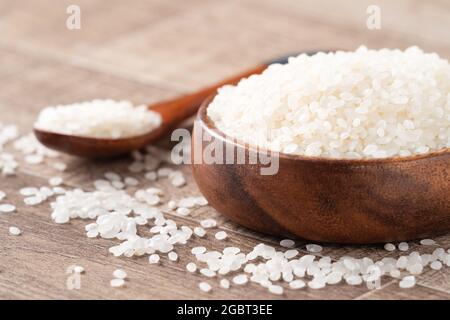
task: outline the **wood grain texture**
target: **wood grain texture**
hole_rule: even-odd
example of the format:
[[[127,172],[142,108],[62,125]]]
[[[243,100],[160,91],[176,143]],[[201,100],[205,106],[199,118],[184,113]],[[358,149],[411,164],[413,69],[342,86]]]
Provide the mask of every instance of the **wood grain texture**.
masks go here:
[[[173,0],[137,0],[124,7],[121,1],[79,0],[82,11],[82,30],[70,31],[65,28],[65,10],[70,1],[37,0],[33,2],[0,0],[0,78],[2,85],[0,92],[0,122],[17,123],[23,133],[30,132],[35,117],[43,106],[100,98],[128,99],[137,104],[165,100],[223,79],[265,60],[291,52],[307,50],[337,48],[352,49],[361,44],[377,48],[386,46],[403,48],[415,44],[449,59],[450,45],[445,33],[450,27],[448,2],[408,0],[396,1],[379,1],[384,19],[381,30],[369,31],[365,25],[367,1],[356,1],[258,0]],[[52,160],[40,165],[25,164],[22,156],[7,146],[16,156],[21,164],[16,178],[0,178],[0,189],[7,192],[6,201],[17,203],[18,212],[0,217],[0,299],[206,299],[210,298],[239,299],[243,298],[264,299],[347,299],[450,298],[446,271],[428,271],[418,277],[419,287],[399,292],[396,280],[384,279],[382,288],[371,292],[364,286],[333,286],[323,290],[287,290],[284,296],[276,297],[257,285],[219,289],[217,281],[211,281],[214,290],[207,295],[196,288],[202,277],[184,272],[185,264],[191,260],[190,247],[203,244],[212,250],[235,244],[247,251],[261,241],[277,246],[280,239],[254,232],[234,224],[209,207],[197,209],[188,217],[169,216],[179,223],[195,227],[205,217],[215,217],[219,222],[219,230],[226,230],[229,236],[226,242],[214,241],[214,230],[204,239],[195,239],[190,246],[176,249],[181,259],[177,264],[163,258],[160,266],[149,265],[146,258],[130,259],[113,257],[106,251],[115,241],[85,238],[83,221],[74,221],[66,225],[55,225],[50,218],[49,201],[33,208],[24,206],[17,190],[27,185],[45,186],[51,176],[62,175],[66,186],[92,190],[92,181],[110,170],[139,178],[143,186],[155,186],[165,188],[167,200],[200,193],[193,180],[190,168],[182,167],[189,185],[177,189],[164,180],[151,183],[126,171],[130,161],[127,157],[110,160],[87,161],[64,156],[60,159],[68,164],[68,170],[62,174],[51,168]],[[379,246],[355,246],[327,245],[321,255],[329,255],[336,259],[344,255],[378,258],[406,254],[398,252],[387,253]],[[74,263],[85,267],[80,290],[67,290],[65,284],[67,278],[66,269]],[[120,267],[127,271],[129,277],[125,289],[113,290],[109,285],[113,270]],[[24,233],[18,237],[9,236],[8,228],[12,225],[18,226]],[[433,248],[420,246],[415,241],[410,249],[428,253]],[[450,235],[435,239],[444,247],[450,247]],[[305,252],[304,241],[298,240],[299,250]],[[169,145],[166,138],[159,145]]]

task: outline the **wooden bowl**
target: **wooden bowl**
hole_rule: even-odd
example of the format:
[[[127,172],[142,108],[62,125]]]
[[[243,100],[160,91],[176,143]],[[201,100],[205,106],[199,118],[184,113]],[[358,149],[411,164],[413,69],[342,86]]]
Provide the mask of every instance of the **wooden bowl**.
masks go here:
[[[250,229],[279,236],[295,236],[312,241],[356,244],[401,241],[436,236],[450,231],[450,149],[446,149],[423,155],[401,158],[350,160],[339,160],[279,154],[279,172],[274,175],[260,175],[260,169],[268,166],[260,164],[221,164],[193,163],[193,175],[200,189],[212,206],[231,220]],[[227,148],[235,148],[235,161],[237,152],[244,152],[248,156],[255,148],[229,139],[215,127],[211,120],[207,117],[206,109],[212,99],[208,99],[199,110],[193,134],[193,160],[197,151],[210,145],[212,141],[202,141],[201,136],[202,130],[211,136],[215,143],[220,143]]]

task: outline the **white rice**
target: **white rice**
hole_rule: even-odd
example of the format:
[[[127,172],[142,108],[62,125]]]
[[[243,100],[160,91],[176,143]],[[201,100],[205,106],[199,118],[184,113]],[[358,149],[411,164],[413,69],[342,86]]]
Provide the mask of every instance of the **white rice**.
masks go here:
[[[0,213],[10,213],[15,211],[16,209],[16,207],[14,205],[10,204],[0,204]]]
[[[13,226],[9,228],[9,233],[12,235],[17,236],[21,234],[21,230],[18,228]]]
[[[117,269],[113,272],[113,276],[118,279],[123,279],[127,278],[127,274],[124,270],[118,269]]]
[[[335,158],[382,158],[396,156],[408,156],[450,147],[450,64],[435,53],[428,54],[413,46],[405,51],[384,49],[377,51],[361,47],[354,52],[319,53],[313,56],[302,55],[291,58],[286,65],[273,64],[260,75],[255,75],[243,80],[236,86],[223,86],[208,108],[207,113],[219,129],[229,136],[254,145],[277,151],[308,156]]]
[[[129,101],[99,100],[94,100],[85,102],[48,107],[41,111],[37,121],[34,126],[38,129],[65,134],[72,135],[90,137],[115,139],[134,136],[149,132],[160,126],[161,122],[161,117],[158,113],[151,111],[144,105],[135,107]]]
[[[211,285],[210,285],[206,282],[200,282],[199,285],[200,290],[204,292],[210,292],[212,288]]]
[[[110,281],[110,286],[116,288],[117,288],[121,287],[125,285],[125,280],[123,279],[115,278]]]

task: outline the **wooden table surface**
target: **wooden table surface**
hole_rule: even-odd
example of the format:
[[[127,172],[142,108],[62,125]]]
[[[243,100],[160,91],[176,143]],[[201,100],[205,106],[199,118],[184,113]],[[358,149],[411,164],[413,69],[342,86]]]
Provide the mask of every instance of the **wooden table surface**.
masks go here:
[[[61,104],[98,98],[128,99],[135,103],[150,103],[202,87],[267,59],[288,53],[319,49],[354,49],[361,44],[374,48],[419,46],[428,51],[435,51],[445,58],[450,58],[450,3],[446,0],[425,1],[417,0],[376,1],[381,7],[381,30],[369,30],[366,26],[366,8],[373,1],[295,0],[160,0],[156,1],[134,0],[127,3],[117,0],[101,1],[97,0],[57,1],[48,0],[16,1],[0,0],[0,122],[19,124],[22,133],[27,133],[40,109],[48,105]],[[247,249],[262,241],[277,246],[279,240],[246,230],[226,221],[212,207],[201,208],[184,218],[173,216],[176,221],[194,227],[203,217],[216,217],[221,222],[219,228],[227,231],[231,237],[225,242],[214,241],[212,234],[202,240],[195,239],[187,246],[179,248],[180,261],[175,263],[163,258],[160,266],[149,265],[147,258],[114,258],[106,249],[116,241],[85,238],[84,222],[75,220],[65,225],[57,225],[51,221],[49,202],[33,207],[25,206],[17,190],[23,186],[43,186],[56,172],[48,165],[31,165],[24,163],[23,156],[15,152],[21,162],[16,177],[0,177],[0,189],[8,193],[8,201],[17,204],[17,213],[0,215],[0,299],[65,299],[69,298],[96,299],[202,299],[206,298],[231,299],[273,299],[278,298],[301,299],[450,299],[450,267],[435,271],[427,268],[413,289],[399,289],[397,280],[385,276],[380,289],[370,290],[364,286],[337,285],[321,290],[286,290],[282,297],[272,295],[258,285],[252,284],[223,290],[215,282],[213,293],[202,293],[197,286],[204,278],[199,275],[186,274],[185,265],[191,259],[190,248],[196,245],[218,248],[234,244]],[[111,168],[125,174],[129,159],[90,162],[63,156],[69,168],[63,175],[66,187],[92,188],[92,181]],[[367,256],[378,259],[388,254],[379,246],[351,246],[328,245],[322,253],[337,258],[345,254],[357,257]],[[188,167],[183,167],[189,182],[185,188],[171,188],[166,180],[154,184],[165,188],[173,199],[199,194]],[[82,265],[86,269],[80,290],[66,290],[67,267],[74,264]],[[67,6],[74,3],[81,7],[81,30],[69,30],[65,27]],[[114,289],[109,286],[112,271],[120,267],[128,272],[129,280],[125,288]],[[9,236],[8,229],[12,224],[21,227],[23,234],[18,237]],[[435,239],[445,248],[450,247],[450,235]],[[431,251],[412,242],[410,250]],[[398,251],[388,255],[399,256]]]

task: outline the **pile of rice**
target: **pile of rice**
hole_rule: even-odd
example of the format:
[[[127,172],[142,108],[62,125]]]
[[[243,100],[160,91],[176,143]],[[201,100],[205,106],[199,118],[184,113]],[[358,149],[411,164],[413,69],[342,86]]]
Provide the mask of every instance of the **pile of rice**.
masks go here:
[[[435,53],[428,54],[414,46],[404,51],[383,49],[378,51],[361,47],[354,52],[319,53],[313,56],[301,55],[291,58],[286,65],[273,64],[260,75],[255,75],[241,81],[238,85],[222,87],[208,108],[207,113],[219,129],[229,136],[254,145],[286,153],[317,157],[358,159],[363,158],[382,158],[396,156],[404,157],[450,147],[450,64]]]
[[[42,110],[34,127],[38,129],[64,134],[88,137],[114,139],[130,137],[150,132],[160,126],[161,122],[161,117],[158,113],[148,110],[147,106],[134,106],[130,101],[98,100],[48,107]]]

